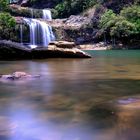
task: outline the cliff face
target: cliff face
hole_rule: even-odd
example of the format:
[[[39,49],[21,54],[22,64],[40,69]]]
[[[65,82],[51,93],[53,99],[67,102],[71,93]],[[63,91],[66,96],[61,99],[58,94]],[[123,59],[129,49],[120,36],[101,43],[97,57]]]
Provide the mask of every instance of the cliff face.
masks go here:
[[[129,7],[133,4],[140,4],[140,0],[75,0],[76,1],[70,0],[20,0],[19,5],[23,6],[21,7],[11,7],[11,13],[15,16],[31,17],[31,10],[33,10],[34,16],[36,18],[40,18],[42,15],[42,10],[40,9],[47,8],[51,8],[52,10],[53,18],[57,18],[50,23],[49,23],[53,28],[56,35],[58,41],[61,40],[73,41],[79,44],[81,44],[89,42],[96,42],[103,41],[104,37],[102,36],[104,36],[100,31],[98,24],[99,26],[99,22],[101,15],[107,10],[105,9],[110,9],[114,11],[117,14],[119,14],[121,10],[125,7]],[[68,11],[68,9],[73,8],[74,3],[78,3],[81,6],[83,3],[83,1],[86,3],[86,2],[91,1],[95,1],[94,6],[88,7],[89,8],[82,10],[82,14],[76,10],[75,15],[71,15],[71,11]],[[56,17],[56,13],[60,12],[64,14],[65,10],[69,13],[65,15],[68,16],[64,19],[62,15],[61,20],[58,14]],[[57,9],[54,7],[58,6],[59,8]],[[62,7],[64,6],[63,3],[67,7]],[[69,5],[66,3],[70,2]]]

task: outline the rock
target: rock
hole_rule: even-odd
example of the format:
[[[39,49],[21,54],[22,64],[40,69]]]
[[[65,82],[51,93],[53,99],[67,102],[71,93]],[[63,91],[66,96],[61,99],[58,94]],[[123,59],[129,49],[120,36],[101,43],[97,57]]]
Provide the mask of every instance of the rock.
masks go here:
[[[19,0],[21,1],[20,5],[23,6],[27,6],[28,2],[30,1],[28,0]]]
[[[26,79],[38,78],[41,76],[39,75],[31,75],[25,72],[14,72],[14,73],[6,75],[2,75],[0,76],[0,80],[13,80]]]
[[[11,14],[15,17],[25,17],[32,18],[32,16],[35,18],[42,18],[42,10],[40,9],[36,9],[27,7],[23,7],[15,4],[13,4],[9,6],[9,10]]]
[[[0,40],[0,60],[9,60],[14,59],[12,60],[17,59],[29,59],[31,58],[30,53],[31,55],[31,50],[23,45],[19,43],[11,42],[13,41]]]
[[[76,47],[75,43],[74,42],[62,41],[53,41],[55,42],[51,42],[50,45],[55,45],[56,47],[63,48],[72,48]]]
[[[5,80],[8,79],[12,79],[12,75],[1,75],[1,77],[0,78]]]
[[[32,57],[35,58],[43,59],[44,58],[91,58],[91,56],[86,53],[85,52],[80,50],[76,48],[71,48],[73,49],[67,48],[60,48],[56,47],[52,48],[52,46],[48,48],[38,48],[32,49]]]
[[[32,76],[24,72],[14,72],[12,75],[13,78],[16,79],[22,78],[26,78],[29,77],[27,78],[31,77],[32,77]]]
[[[51,44],[47,47],[38,47],[34,49],[29,48],[26,46],[19,43],[11,42],[12,41],[1,40],[0,43],[0,60],[6,60],[29,59],[37,59],[54,58],[91,58],[91,56],[86,53],[85,52],[80,50],[76,48],[76,45],[72,42],[67,42],[63,41],[50,43]]]

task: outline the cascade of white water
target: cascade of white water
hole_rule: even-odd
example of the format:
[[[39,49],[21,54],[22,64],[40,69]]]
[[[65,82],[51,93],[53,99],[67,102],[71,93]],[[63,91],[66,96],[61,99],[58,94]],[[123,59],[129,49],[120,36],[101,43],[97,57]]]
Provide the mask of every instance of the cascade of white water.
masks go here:
[[[50,42],[53,40],[54,40],[54,34],[53,36],[52,28],[44,22],[40,21],[38,21],[39,25],[41,29],[42,38],[43,46],[47,46],[49,43]]]
[[[42,21],[36,19],[32,19],[24,18],[24,21],[29,25],[30,31],[30,47],[33,48],[37,47],[38,45],[42,46],[47,47],[49,43],[55,39],[54,34],[53,34],[51,26],[50,26],[46,23]]]
[[[36,35],[35,31],[37,27],[37,23],[33,21],[33,19],[24,18],[23,20],[29,25],[30,33],[30,46],[33,48],[37,47],[36,46],[36,36],[35,33]]]
[[[47,9],[43,9],[43,17],[42,18],[46,20],[52,20],[51,11]]]

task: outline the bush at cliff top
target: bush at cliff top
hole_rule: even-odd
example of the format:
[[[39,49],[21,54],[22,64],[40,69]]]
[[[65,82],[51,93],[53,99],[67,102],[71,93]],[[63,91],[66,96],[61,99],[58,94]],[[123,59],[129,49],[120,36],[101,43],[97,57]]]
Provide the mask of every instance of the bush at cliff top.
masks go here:
[[[14,28],[16,24],[15,19],[8,13],[0,13],[0,38],[3,39],[10,39],[11,36],[13,32]]]
[[[68,16],[77,14],[82,12],[86,9],[96,4],[97,2],[97,0],[64,0],[63,2],[58,4],[55,8],[55,10],[56,10],[58,14],[57,16],[60,17],[68,17]]]

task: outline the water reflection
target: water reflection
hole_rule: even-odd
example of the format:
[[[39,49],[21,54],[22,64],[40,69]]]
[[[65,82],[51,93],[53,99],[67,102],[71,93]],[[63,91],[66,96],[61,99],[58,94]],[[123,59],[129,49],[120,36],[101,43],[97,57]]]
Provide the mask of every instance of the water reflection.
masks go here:
[[[139,58],[134,57],[134,58],[125,57],[125,61],[122,57],[111,56],[107,57],[102,56],[98,56],[93,59],[51,59],[40,61],[24,61],[0,62],[0,73],[6,74],[15,71],[24,71],[33,74],[40,74],[42,78],[24,81],[10,81],[6,83],[0,81],[0,140],[119,140],[140,140],[139,130],[140,131],[139,123],[140,119],[140,98],[139,100],[140,86],[140,67],[138,62]]]

